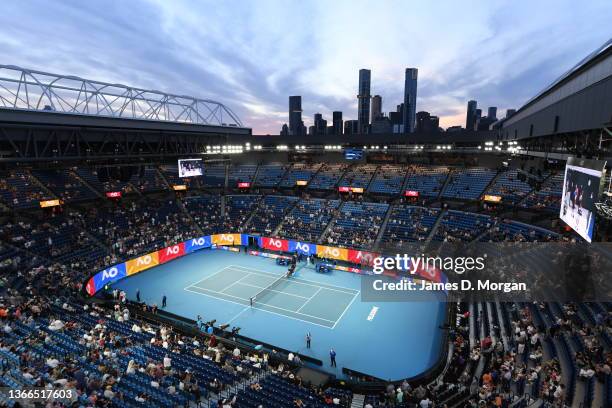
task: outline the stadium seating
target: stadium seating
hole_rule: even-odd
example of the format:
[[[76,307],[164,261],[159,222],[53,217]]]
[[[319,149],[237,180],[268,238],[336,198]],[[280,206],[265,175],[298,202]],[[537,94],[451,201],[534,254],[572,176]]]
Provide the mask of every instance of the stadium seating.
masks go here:
[[[527,183],[518,179],[517,175],[518,171],[514,169],[506,171],[500,175],[498,177],[485,193],[491,195],[502,196],[502,203],[515,204],[524,198],[533,188]]]
[[[237,187],[238,182],[245,182],[252,183],[256,173],[257,169],[257,165],[251,164],[230,165],[228,177],[230,187]]]
[[[521,207],[542,210],[547,210],[557,212],[559,212],[563,185],[564,176],[563,172],[552,176],[546,180],[544,182],[539,190],[531,192],[521,204]]]
[[[287,211],[292,208],[299,199],[296,197],[272,196],[266,196],[257,209],[254,214],[250,224],[246,227],[248,232],[257,233],[264,235],[269,235],[274,232],[282,220]]]
[[[288,170],[280,184],[280,187],[288,188],[292,188],[296,187],[298,181],[304,182],[308,183],[317,172],[321,166],[321,163],[314,164],[296,163]]]
[[[74,202],[90,200],[99,197],[88,187],[73,173],[72,169],[49,169],[47,170],[33,170],[32,173],[39,181],[65,202]]]
[[[7,206],[15,208],[27,208],[38,207],[40,201],[47,200],[55,198],[54,195],[42,188],[27,170],[10,170],[12,171],[0,173],[0,192],[2,200]]]
[[[285,238],[294,238],[306,242],[317,242],[338,208],[340,203],[338,200],[310,199],[306,200],[300,200],[283,221],[281,228],[278,235]]]
[[[407,242],[423,241],[428,237],[435,222],[439,216],[440,210],[436,209],[429,209],[421,207],[408,206],[404,205],[396,205],[392,207],[390,217],[382,238],[382,243],[388,246],[395,246],[400,247]]]
[[[221,198],[216,195],[197,195],[184,198],[184,205],[200,228],[205,235],[213,234],[223,232],[223,221],[221,215]]]
[[[200,181],[201,177],[191,177],[183,178],[179,177],[178,171],[178,167],[175,165],[160,166],[160,171],[163,176],[167,181],[170,187],[180,185],[186,185],[189,190],[196,189],[201,187]]]
[[[321,167],[316,175],[312,179],[308,186],[308,189],[319,190],[334,190],[348,167],[346,164],[332,163],[324,163]]]
[[[278,186],[278,185],[283,178],[287,170],[287,166],[280,164],[266,164],[259,166],[258,174],[256,178],[254,183],[256,187],[263,187],[270,188]]]
[[[449,177],[451,178],[442,192],[442,197],[469,200],[469,199],[474,200],[479,198],[487,186],[495,176],[496,172],[492,170],[484,168],[469,168],[465,169],[459,169],[453,170]]]
[[[156,168],[152,167],[147,167],[143,169],[141,174],[134,176],[133,184],[137,187],[139,191],[144,192],[149,192],[167,190],[168,187],[160,174]]]
[[[400,194],[406,174],[406,168],[398,165],[384,165],[379,167],[371,183],[368,191],[372,193],[395,195]]]
[[[437,166],[423,166],[415,165],[409,167],[405,186],[404,190],[418,191],[421,196],[428,197],[437,197],[440,193],[442,187],[448,176],[449,172],[448,168]]]
[[[327,235],[322,241],[327,244],[356,248],[371,249],[377,236],[382,223],[389,206],[385,203],[361,203],[349,201],[343,204]]]
[[[201,178],[202,186],[205,188],[221,188],[225,186],[226,165],[220,164],[213,164],[211,165],[205,165],[203,169],[203,175]]]
[[[490,217],[486,215],[462,212],[460,211],[450,210],[443,214],[442,218],[433,238],[436,241],[472,241],[487,230],[493,226],[494,220]]]
[[[356,165],[348,170],[344,175],[338,184],[340,186],[344,186],[358,188],[362,188],[366,190],[376,171],[377,166],[369,164],[363,164],[361,165]]]

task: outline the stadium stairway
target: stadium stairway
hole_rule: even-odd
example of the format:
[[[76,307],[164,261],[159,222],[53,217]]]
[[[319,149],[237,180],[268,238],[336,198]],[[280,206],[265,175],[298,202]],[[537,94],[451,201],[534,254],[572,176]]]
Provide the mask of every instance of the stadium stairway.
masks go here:
[[[27,176],[39,187],[44,191],[51,196],[55,198],[61,198],[50,189],[30,171],[27,171]]]
[[[199,234],[205,235],[204,232],[198,222],[197,223],[190,212],[189,212],[181,198],[177,197],[176,200],[177,207],[187,216],[193,226],[195,227]],[[162,174],[162,172],[159,173]]]
[[[157,172],[157,173],[165,185],[168,190],[172,190],[171,186],[163,171],[161,171],[159,167],[155,167],[155,169]]]
[[[447,186],[450,182],[451,181],[454,170],[453,169],[449,169],[447,176],[439,191],[437,197],[436,195],[436,199],[440,199],[444,190],[445,190]]]
[[[281,229],[285,221],[288,214],[290,214],[295,207],[301,200],[297,199],[299,200],[295,200],[295,202],[287,208],[283,216],[283,217],[278,225],[274,230],[272,233],[272,236],[276,237]]]
[[[258,202],[257,203],[253,208],[253,209],[250,214],[240,227],[241,231],[248,231],[247,227],[250,225],[252,220],[257,213],[257,212],[259,208],[264,202],[265,196],[261,195]]]
[[[322,244],[324,243],[324,239],[328,234],[331,229],[332,229],[335,222],[339,215],[341,214],[340,209],[342,207],[342,203],[340,203],[340,204],[336,210],[335,214],[331,218],[323,231],[317,241],[317,243]]]
[[[353,394],[353,399],[352,399],[350,408],[362,408],[364,407],[365,397],[364,395],[360,394]]]
[[[533,187],[522,199],[517,202],[516,202],[515,206],[518,207],[522,206],[523,203],[529,198],[532,193],[539,191],[537,188]],[[546,182],[557,175],[557,173],[553,171],[551,171],[551,173],[545,178],[540,182],[540,186],[544,186]]]
[[[80,181],[83,185],[90,189],[94,194],[100,198],[104,198],[104,195],[90,184],[87,180],[82,177],[75,171],[71,171],[72,176],[76,179]]]
[[[492,186],[494,186],[497,181],[505,172],[500,170],[499,169],[495,175],[485,187],[479,197],[479,199],[483,198],[484,196]]]
[[[438,217],[432,227],[429,234],[425,240],[424,243],[425,248],[432,240],[443,218],[447,211],[448,210],[442,209],[439,214]],[[445,186],[448,181],[448,178],[445,184]]]
[[[377,250],[383,237],[394,206],[393,204],[390,204],[387,209],[387,211],[384,218],[378,233],[378,235],[374,242],[373,248],[371,249],[376,250]]]

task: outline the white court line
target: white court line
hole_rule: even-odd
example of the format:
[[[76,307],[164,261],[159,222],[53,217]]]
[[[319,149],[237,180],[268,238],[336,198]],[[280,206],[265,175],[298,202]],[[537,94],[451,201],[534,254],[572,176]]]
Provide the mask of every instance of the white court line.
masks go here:
[[[361,292],[358,292],[349,303],[344,310],[340,316],[336,321],[333,326],[332,329],[335,329],[336,326],[341,320],[344,315],[350,307],[359,294]]]
[[[320,292],[322,288],[320,286],[316,293],[308,299],[297,311],[298,312],[315,297]]]
[[[301,319],[283,314],[263,309],[257,308],[256,306],[252,306],[260,311],[268,313],[286,318],[314,325],[328,329],[332,329],[332,327],[319,324],[314,322]],[[244,304],[230,300],[220,298],[210,294],[206,294],[188,289],[189,287],[183,289],[184,290],[204,296],[218,300],[224,301],[235,304],[239,305],[244,306]],[[324,320],[326,319],[321,319]]]
[[[185,289],[189,287],[198,285],[198,284],[215,276],[230,268],[231,268],[231,266],[227,266],[210,275],[194,283],[189,284],[189,285],[184,288]]]
[[[241,315],[247,310],[249,309],[249,307],[245,307],[245,308],[232,318],[228,321],[227,320],[226,324],[229,324],[236,319]]]
[[[336,322],[336,321],[315,316],[304,313],[299,313],[293,310],[287,309],[281,307],[275,306],[265,303],[261,305],[266,306],[281,310],[292,313],[294,313],[313,318],[330,322]],[[220,294],[245,301],[245,302],[249,302],[249,299],[244,299],[240,297],[214,291],[208,289],[207,291]],[[217,298],[222,300],[224,300],[221,298]],[[201,290],[205,290],[200,288],[199,288]]]
[[[310,299],[310,297],[307,297],[286,292],[273,289],[267,289],[271,292],[274,292],[283,294],[303,299]],[[256,288],[262,289],[266,289],[268,288],[249,284],[240,281],[240,285],[253,287]]]
[[[357,294],[361,292],[359,291],[348,288],[332,285],[327,284],[315,281],[298,278],[291,278],[294,283],[310,286],[321,287],[332,291],[341,292],[347,294]],[[279,276],[279,275],[264,271],[253,268],[236,265],[230,265],[229,267],[239,268],[254,273],[261,273],[267,275]],[[307,283],[301,283],[303,282],[309,282]]]
[[[247,274],[231,284],[219,291],[217,292],[222,293],[226,294],[224,292],[224,291],[239,283],[241,280],[246,278],[251,275],[252,275],[251,273],[247,273]],[[196,286],[194,287],[198,287],[198,288],[200,287]],[[195,285],[190,285],[193,286]],[[204,288],[199,288],[202,289]],[[209,288],[208,290],[210,290]]]

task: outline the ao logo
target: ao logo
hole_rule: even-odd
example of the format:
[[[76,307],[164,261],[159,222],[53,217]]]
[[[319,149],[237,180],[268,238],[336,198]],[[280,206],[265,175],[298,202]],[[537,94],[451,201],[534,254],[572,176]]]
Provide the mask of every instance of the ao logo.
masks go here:
[[[234,236],[230,234],[221,234],[221,241],[224,242],[233,242],[234,240]]]
[[[118,275],[119,271],[117,267],[113,267],[107,269],[102,272],[102,280],[112,279],[116,277]]]
[[[269,240],[269,245],[273,246],[279,249],[282,248],[282,242],[280,240],[271,238]]]
[[[137,265],[147,265],[151,263],[152,261],[152,257],[149,255],[144,255],[146,256],[139,257],[137,260]]]
[[[296,249],[306,253],[310,253],[310,245],[306,243],[302,243],[298,242],[296,245]]]
[[[203,236],[199,238],[195,239],[192,239],[192,243],[191,241],[192,246],[201,246],[205,245],[206,241]]]
[[[178,254],[180,249],[178,245],[177,245],[170,247],[166,248],[166,255],[174,255]]]
[[[340,255],[339,249],[338,248],[334,248],[328,247],[325,250],[325,255],[333,257],[339,257]]]

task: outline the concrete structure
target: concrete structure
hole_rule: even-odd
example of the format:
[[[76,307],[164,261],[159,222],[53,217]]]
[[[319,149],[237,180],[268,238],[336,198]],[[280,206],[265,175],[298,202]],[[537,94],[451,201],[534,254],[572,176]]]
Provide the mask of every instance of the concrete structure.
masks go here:
[[[612,139],[612,38],[573,67],[535,96],[528,101],[509,118],[503,124],[500,136],[505,139],[518,139],[548,136],[563,136],[571,143],[593,143],[606,147],[606,142],[599,143],[599,140]]]

